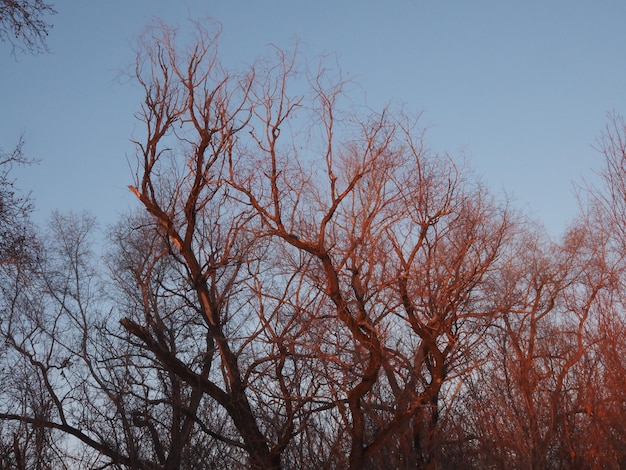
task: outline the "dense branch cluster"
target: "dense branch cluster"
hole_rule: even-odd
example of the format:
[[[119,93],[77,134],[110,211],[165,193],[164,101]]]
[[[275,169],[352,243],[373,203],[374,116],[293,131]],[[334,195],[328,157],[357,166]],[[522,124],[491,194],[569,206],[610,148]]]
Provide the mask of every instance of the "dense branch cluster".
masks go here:
[[[47,50],[47,36],[52,26],[46,20],[46,15],[54,15],[56,12],[51,3],[45,0],[0,0],[0,41],[10,43],[14,52],[16,49],[28,51],[35,53],[42,52]]]
[[[162,25],[148,32],[137,59],[136,76],[146,95],[138,115],[145,134],[136,138],[137,162],[132,189],[140,209],[110,229],[105,270],[95,254],[93,217],[55,214],[36,257],[24,264],[2,262],[0,466],[18,468],[244,469],[369,468],[619,468],[626,465],[626,410],[624,317],[625,195],[626,127],[617,117],[601,143],[607,159],[606,187],[590,190],[588,207],[558,242],[492,195],[466,166],[446,155],[429,153],[415,119],[391,109],[364,112],[344,99],[344,84],[323,67],[313,74],[299,71],[296,56],[280,50],[241,73],[222,67],[217,51],[219,31],[198,27],[192,46],[181,48],[175,31]]]

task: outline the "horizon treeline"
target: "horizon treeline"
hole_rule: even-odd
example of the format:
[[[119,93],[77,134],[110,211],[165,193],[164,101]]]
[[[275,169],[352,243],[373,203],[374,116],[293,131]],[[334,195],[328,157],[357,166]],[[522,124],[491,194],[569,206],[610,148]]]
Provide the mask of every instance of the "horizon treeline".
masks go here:
[[[33,203],[16,189],[10,168],[29,163],[21,145],[0,160],[0,467],[22,469],[581,469],[626,467],[626,123],[613,114],[598,142],[605,161],[600,185],[580,190],[580,213],[558,240],[488,188],[462,160],[429,151],[418,119],[392,107],[377,111],[354,105],[339,72],[321,62],[318,67],[303,66],[295,53],[276,48],[243,71],[224,68],[218,55],[219,25],[197,25],[192,38],[158,23],[140,40],[134,74],[144,94],[136,113],[141,126],[129,189],[137,198],[137,209],[106,230],[104,245],[95,214],[52,214],[48,227],[37,227],[29,218]]]

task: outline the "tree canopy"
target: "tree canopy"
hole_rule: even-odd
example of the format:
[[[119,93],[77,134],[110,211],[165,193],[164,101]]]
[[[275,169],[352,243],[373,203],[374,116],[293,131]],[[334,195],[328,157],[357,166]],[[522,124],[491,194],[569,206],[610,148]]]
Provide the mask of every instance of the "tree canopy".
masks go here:
[[[392,107],[376,111],[352,104],[340,73],[321,64],[319,68],[303,67],[295,53],[276,49],[244,70],[226,69],[219,60],[219,26],[196,24],[194,39],[185,44],[176,31],[160,23],[146,33],[138,51],[135,77],[144,92],[137,116],[142,127],[129,186],[139,207],[108,229],[104,259],[97,257],[95,216],[54,213],[47,228],[35,230],[27,222],[28,200],[15,197],[9,178],[2,179],[3,234],[19,234],[29,226],[29,245],[3,235],[0,335],[0,466],[6,468],[125,468],[129,469],[272,468],[430,469],[439,468],[622,468],[626,463],[626,413],[624,313],[626,238],[624,233],[626,125],[616,116],[599,142],[606,161],[603,187],[589,188],[580,215],[559,240],[551,240],[539,226],[489,190],[464,161],[429,151],[420,120]],[[6,157],[3,168],[22,159],[19,151]]]

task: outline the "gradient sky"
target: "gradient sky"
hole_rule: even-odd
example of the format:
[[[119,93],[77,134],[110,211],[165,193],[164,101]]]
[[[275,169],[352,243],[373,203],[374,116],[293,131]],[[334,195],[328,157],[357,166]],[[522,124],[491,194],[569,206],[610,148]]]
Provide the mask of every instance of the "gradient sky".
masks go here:
[[[105,226],[136,204],[126,186],[132,182],[130,164],[135,153],[129,138],[140,135],[141,127],[134,117],[143,96],[124,71],[134,62],[133,42],[155,16],[167,23],[185,27],[187,18],[213,17],[222,23],[221,57],[228,65],[243,65],[268,51],[269,43],[289,50],[297,40],[302,58],[313,60],[321,54],[336,54],[343,73],[357,83],[354,98],[377,110],[389,103],[402,105],[408,113],[422,113],[421,123],[427,129],[426,142],[431,150],[469,159],[471,166],[495,192],[511,195],[515,206],[543,222],[551,234],[558,236],[578,211],[572,183],[594,180],[594,172],[601,168],[602,159],[594,145],[607,122],[607,112],[626,115],[626,0],[532,0],[526,1],[484,0],[138,0],[80,1],[58,0],[49,41],[51,54],[11,56],[10,45],[0,43],[0,148],[8,152],[23,133],[27,153],[42,160],[39,165],[18,171],[20,188],[32,190],[37,206],[36,220],[43,221],[53,209],[93,212]]]

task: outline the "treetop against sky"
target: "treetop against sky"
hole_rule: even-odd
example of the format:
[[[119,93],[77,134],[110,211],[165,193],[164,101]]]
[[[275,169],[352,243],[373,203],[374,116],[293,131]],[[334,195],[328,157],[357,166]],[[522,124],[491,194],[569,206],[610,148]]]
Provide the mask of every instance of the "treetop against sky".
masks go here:
[[[92,210],[109,223],[135,203],[126,188],[129,182],[128,161],[134,152],[130,139],[135,138],[138,127],[134,115],[143,98],[126,73],[133,62],[133,43],[154,17],[188,30],[189,21],[211,17],[221,23],[220,56],[227,66],[239,68],[268,53],[273,45],[289,51],[296,42],[302,59],[315,64],[319,55],[334,56],[332,61],[353,84],[352,100],[376,110],[395,102],[412,114],[421,113],[429,147],[436,152],[448,152],[458,159],[466,159],[495,191],[509,194],[518,206],[540,219],[554,235],[559,233],[578,210],[571,183],[592,180],[601,158],[593,147],[609,112],[623,113],[626,34],[621,26],[626,10],[623,2],[578,2],[575,8],[566,2],[533,2],[510,6],[490,0],[474,6],[461,1],[437,3],[403,0],[388,3],[347,1],[307,3],[275,0],[267,2],[217,2],[208,9],[204,2],[142,1],[71,5],[60,2],[54,5],[57,14],[48,18],[53,25],[47,38],[50,54],[11,56],[11,44],[3,44],[4,54],[0,101],[2,147],[8,149],[24,134],[28,151],[42,162],[19,175],[25,187],[32,188],[42,220],[53,209]]]
[[[109,111],[134,108],[125,193],[135,198],[102,236],[96,229],[117,204],[88,198],[107,193],[108,153],[116,131],[96,111],[105,102],[80,88],[59,115],[70,118],[76,141],[55,135],[66,147],[71,181],[94,186],[83,193],[69,186],[62,191],[92,212],[52,212],[47,226],[31,223],[32,200],[15,188],[15,173],[31,162],[22,139],[0,158],[0,468],[256,469],[365,468],[623,468],[626,461],[624,399],[626,300],[626,122],[616,113],[609,115],[596,143],[601,163],[596,185],[581,189],[576,216],[557,237],[486,182],[480,164],[462,153],[437,151],[440,135],[423,125],[424,116],[401,102],[377,103],[382,95],[355,97],[357,61],[338,68],[337,54],[314,59],[306,49],[247,44],[265,16],[242,36],[220,36],[223,24],[206,19],[173,25],[154,19],[133,42],[131,63],[112,88],[124,80],[129,103],[111,100]],[[462,63],[469,51],[455,38],[440,38]],[[380,12],[391,15],[426,8],[415,2]],[[49,174],[36,190],[54,190],[60,180]],[[279,15],[291,28],[298,17],[287,7]],[[453,22],[460,11],[433,8],[434,12]],[[364,15],[346,3],[336,9],[357,19]],[[514,32],[518,23],[503,15],[513,12],[492,7]],[[76,63],[96,92],[95,73]],[[91,114],[83,114],[79,94],[91,99]],[[106,62],[91,49],[85,56],[94,65]],[[546,44],[561,44],[547,29],[542,37]],[[90,149],[81,161],[71,158],[79,148]],[[301,24],[304,38],[311,33],[308,17]],[[95,37],[111,31],[88,25]],[[525,45],[542,57],[531,37]],[[542,16],[531,16],[540,33]],[[505,61],[497,46],[489,52]],[[504,43],[510,32],[497,30]],[[478,18],[473,9],[464,20]]]

